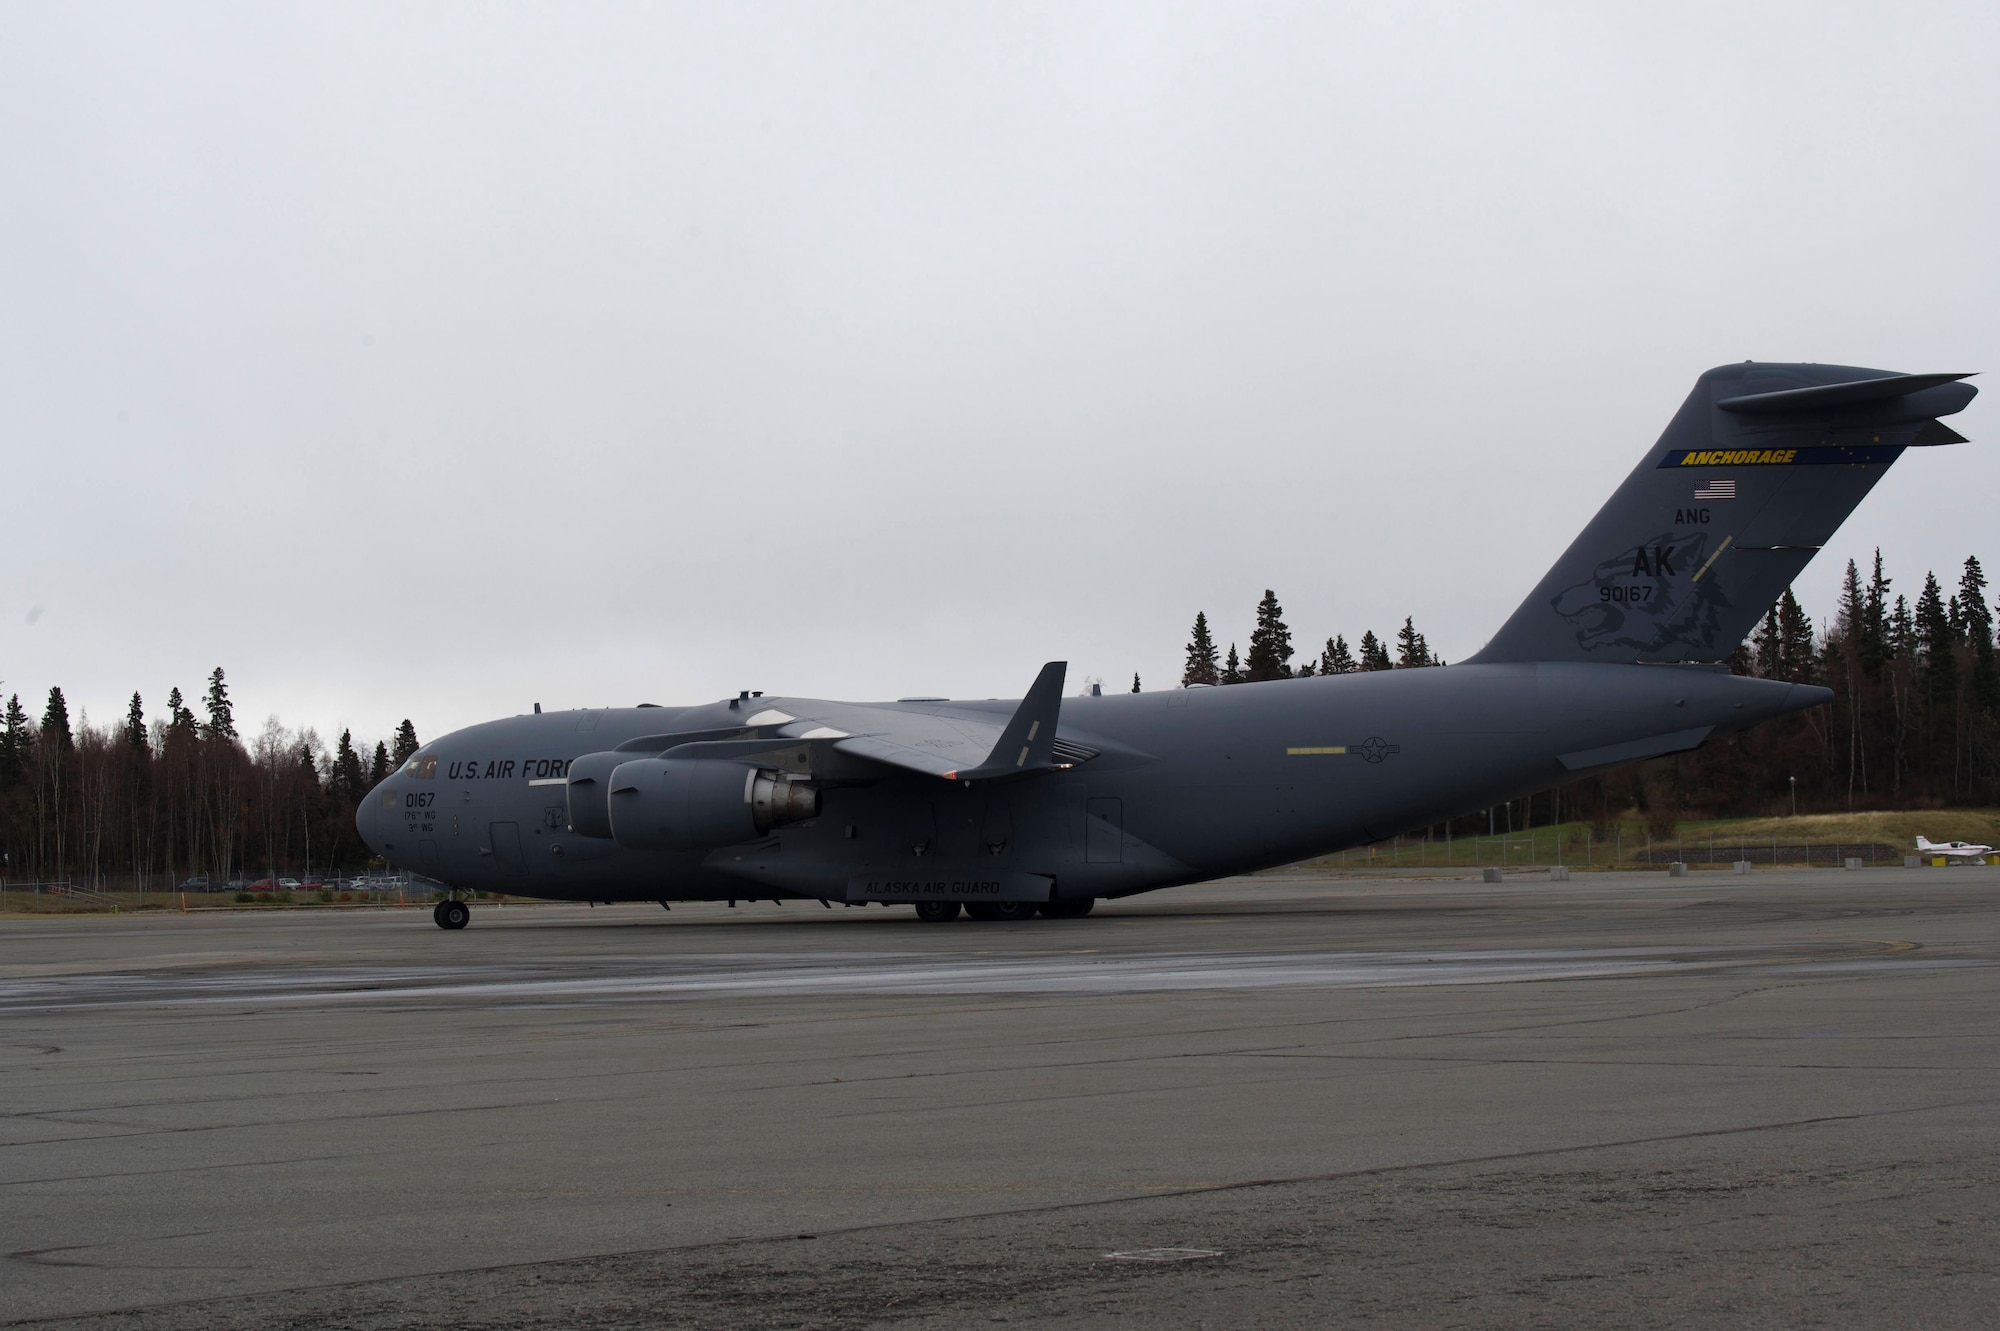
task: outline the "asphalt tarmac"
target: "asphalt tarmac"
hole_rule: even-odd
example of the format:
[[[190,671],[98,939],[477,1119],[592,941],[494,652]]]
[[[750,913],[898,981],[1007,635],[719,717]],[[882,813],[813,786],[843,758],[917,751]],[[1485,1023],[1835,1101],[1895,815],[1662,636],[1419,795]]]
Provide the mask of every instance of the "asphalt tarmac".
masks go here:
[[[1088,920],[921,925],[904,909],[479,907],[469,930],[446,934],[416,909],[0,919],[0,1324],[133,1328],[1130,1326],[1991,1325],[2000,1320],[2000,869],[1589,874],[1568,882],[1267,875],[1108,903]]]

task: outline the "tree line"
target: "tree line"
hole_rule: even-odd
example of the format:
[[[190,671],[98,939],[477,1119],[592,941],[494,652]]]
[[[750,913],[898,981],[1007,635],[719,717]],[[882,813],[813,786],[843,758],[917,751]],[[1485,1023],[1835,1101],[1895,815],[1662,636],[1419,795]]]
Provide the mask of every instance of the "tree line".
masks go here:
[[[1995,658],[1995,614],[1982,565],[1975,556],[1963,561],[1956,588],[1948,591],[1933,572],[1926,573],[1914,600],[1894,590],[1878,548],[1866,576],[1849,560],[1831,620],[1819,630],[1789,589],[1729,661],[1738,674],[1826,686],[1835,694],[1831,704],[1716,741],[1683,761],[1673,779],[1675,804],[1705,811],[1788,801],[1791,779],[1796,778],[1800,807],[1827,810],[1873,807],[1990,806],[2000,802],[2000,665]]]
[[[1342,634],[1328,638],[1317,656],[1307,655],[1294,666],[1295,650],[1282,608],[1272,590],[1266,589],[1256,608],[1247,657],[1239,657],[1237,645],[1231,642],[1226,657],[1219,655],[1205,612],[1197,612],[1185,653],[1181,685],[1221,685],[1379,670],[1446,665],[1444,659],[1433,654],[1422,634],[1414,628],[1413,617],[1407,617],[1396,637],[1396,654],[1392,659],[1388,645],[1369,629],[1352,650]]]
[[[30,716],[17,693],[8,697],[0,724],[0,874],[16,879],[100,884],[117,877],[157,884],[203,873],[220,883],[237,874],[293,873],[361,867],[371,854],[354,829],[358,801],[420,746],[408,718],[364,760],[346,729],[330,751],[313,729],[290,730],[273,718],[248,741],[238,731],[225,673],[219,666],[210,674],[199,717],[176,686],[167,695],[164,714],[148,719],[141,694],[133,692],[122,723],[98,725],[72,720],[62,688],[50,688],[39,722]]]

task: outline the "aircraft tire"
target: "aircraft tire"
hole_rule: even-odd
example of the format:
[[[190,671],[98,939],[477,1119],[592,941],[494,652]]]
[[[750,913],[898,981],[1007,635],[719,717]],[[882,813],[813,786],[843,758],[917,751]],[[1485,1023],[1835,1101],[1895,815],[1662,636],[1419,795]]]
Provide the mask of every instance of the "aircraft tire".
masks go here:
[[[957,918],[960,913],[960,903],[955,901],[923,901],[915,903],[914,907],[918,919],[925,922],[936,923],[949,922]]]
[[[991,913],[987,918],[1005,921],[1020,921],[1034,918],[1037,908],[1036,903],[1015,901],[985,903]]]
[[[1041,914],[1049,918],[1067,919],[1080,918],[1089,914],[1094,907],[1096,898],[1084,898],[1058,899],[1043,903],[1039,908]]]
[[[455,900],[447,900],[439,903],[434,912],[439,927],[449,930],[464,929],[470,921],[470,909],[462,902]]]
[[[446,928],[444,921],[442,910],[445,902],[441,900],[434,904],[433,911],[433,919],[435,924],[441,928]]]
[[[981,921],[993,920],[999,918],[996,912],[997,903],[987,902],[969,902],[964,904],[964,911],[968,918]]]

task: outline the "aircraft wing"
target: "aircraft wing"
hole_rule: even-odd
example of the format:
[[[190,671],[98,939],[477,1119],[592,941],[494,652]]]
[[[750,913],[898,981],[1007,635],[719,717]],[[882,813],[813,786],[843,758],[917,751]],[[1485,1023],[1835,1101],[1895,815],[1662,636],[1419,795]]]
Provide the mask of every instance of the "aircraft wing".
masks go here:
[[[909,705],[878,705],[812,702],[810,716],[797,716],[774,708],[747,718],[751,726],[776,726],[776,733],[790,738],[829,742],[838,751],[946,780],[976,780],[1048,770],[1056,765],[1052,753],[1067,662],[1049,662],[1013,714],[1004,721],[912,709]]]

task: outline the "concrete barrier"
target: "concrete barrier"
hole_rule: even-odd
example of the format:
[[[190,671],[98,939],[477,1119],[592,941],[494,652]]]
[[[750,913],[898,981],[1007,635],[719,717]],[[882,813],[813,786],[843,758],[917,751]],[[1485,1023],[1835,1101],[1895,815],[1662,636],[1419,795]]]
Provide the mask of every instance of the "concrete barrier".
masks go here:
[[[1553,882],[1563,882],[1570,881],[1571,875],[1568,867],[1559,866],[1549,868],[1549,880]]]
[[[1751,872],[1752,862],[1747,860],[1741,860],[1734,862],[1733,867],[1735,873],[1739,875],[1747,875]]]
[[[1688,865],[1684,862],[1676,861],[1669,864],[1669,876],[1676,878],[1685,878],[1688,874]]]
[[[1861,870],[1864,866],[1864,861],[1858,857],[1845,857],[1843,865],[1844,869],[1848,871],[1856,871]]]
[[[1485,868],[1482,872],[1482,881],[1488,883],[1499,883],[1503,881],[1503,874],[1500,868]]]
[[[1903,867],[1908,868],[1916,868],[1920,867],[1920,858],[1916,855],[1913,854],[1904,856],[1903,861]]]

